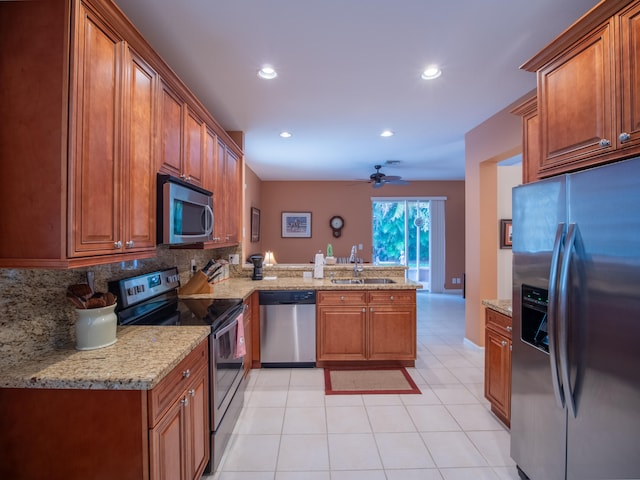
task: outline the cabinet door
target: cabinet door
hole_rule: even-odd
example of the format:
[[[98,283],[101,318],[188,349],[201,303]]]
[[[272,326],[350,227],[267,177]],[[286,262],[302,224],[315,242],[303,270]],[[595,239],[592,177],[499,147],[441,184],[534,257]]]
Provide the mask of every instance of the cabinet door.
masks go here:
[[[485,397],[491,402],[493,411],[508,424],[510,416],[511,374],[511,342],[508,338],[501,335],[488,328],[486,331],[485,344]]]
[[[239,239],[239,220],[241,200],[239,195],[240,191],[240,162],[238,156],[228,148],[227,149],[225,175],[225,182],[227,183],[226,202],[228,214],[226,238],[227,242],[234,243],[238,243]]]
[[[204,132],[204,123],[195,112],[194,112],[187,106],[186,110],[185,129],[185,145],[184,166],[182,174],[187,181],[196,185],[201,186],[204,178],[204,163],[203,154]]]
[[[317,361],[348,360],[366,360],[367,356],[366,345],[366,328],[367,308],[363,306],[318,306],[317,311]]]
[[[77,62],[77,75],[74,87],[75,122],[73,155],[71,161],[73,175],[72,190],[70,237],[71,237],[69,257],[111,253],[120,248],[117,243],[121,238],[121,210],[120,173],[121,165],[119,136],[121,103],[121,68],[124,42],[111,30],[81,4],[79,11]]]
[[[184,435],[186,416],[186,410],[184,404],[184,396],[173,403],[157,425],[150,431],[150,480],[173,480],[185,478],[185,461],[187,454]]]
[[[415,305],[398,306],[370,306],[368,324],[368,359],[373,360],[416,360],[416,316]]]
[[[202,368],[194,377],[194,381],[187,392],[186,398],[188,402],[186,406],[188,414],[187,420],[185,423],[185,437],[187,445],[186,453],[187,451],[186,479],[193,480],[199,479],[210,458],[209,445],[209,437],[210,433],[209,426],[209,402],[207,374],[206,368]]]
[[[613,63],[611,51],[611,43],[612,27],[608,22],[583,39],[563,55],[538,72],[539,99],[538,105],[541,125],[542,147],[542,162],[541,171],[546,176],[587,165],[596,162],[594,157],[611,151],[616,147],[615,130],[614,86]]]
[[[215,182],[216,178],[216,168],[217,138],[214,132],[205,125],[204,138],[204,143],[203,174],[202,187],[214,193],[214,215],[216,208],[216,186]]]
[[[214,213],[215,217],[214,232],[214,241],[221,243],[226,243],[226,236],[228,229],[228,217],[229,215],[227,201],[227,197],[228,183],[225,178],[226,172],[226,165],[227,149],[225,144],[219,138],[217,141],[215,184],[214,195]]]
[[[618,140],[623,148],[631,148],[640,145],[640,12],[640,4],[637,4],[632,8],[619,17],[620,24],[621,56],[620,68],[621,74],[621,123]]]
[[[160,156],[158,170],[163,173],[169,174],[178,177],[182,174],[182,166],[183,150],[182,146],[183,132],[183,116],[184,102],[173,91],[167,84],[161,81],[160,108]]]
[[[124,247],[127,251],[136,250],[156,250],[156,205],[155,184],[156,180],[155,117],[156,113],[155,105],[157,82],[157,75],[134,51],[126,50],[126,70],[123,135],[124,153],[122,173],[123,177],[123,187]]]

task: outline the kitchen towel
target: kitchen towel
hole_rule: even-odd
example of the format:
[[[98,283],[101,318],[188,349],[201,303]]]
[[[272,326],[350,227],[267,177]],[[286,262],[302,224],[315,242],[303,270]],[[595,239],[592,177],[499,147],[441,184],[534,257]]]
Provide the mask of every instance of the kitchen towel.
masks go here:
[[[246,355],[246,346],[244,337],[243,314],[240,314],[238,318],[238,322],[236,340],[236,346],[234,356],[234,358],[238,358],[242,357]]]

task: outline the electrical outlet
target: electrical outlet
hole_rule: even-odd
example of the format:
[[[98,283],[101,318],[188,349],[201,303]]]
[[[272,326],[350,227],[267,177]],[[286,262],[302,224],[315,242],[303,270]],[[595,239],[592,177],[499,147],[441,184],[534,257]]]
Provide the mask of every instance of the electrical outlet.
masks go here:
[[[196,264],[195,259],[191,259],[190,264],[192,274],[196,272]]]
[[[363,245],[361,242],[359,245],[358,243],[358,248],[359,250],[363,250]]]

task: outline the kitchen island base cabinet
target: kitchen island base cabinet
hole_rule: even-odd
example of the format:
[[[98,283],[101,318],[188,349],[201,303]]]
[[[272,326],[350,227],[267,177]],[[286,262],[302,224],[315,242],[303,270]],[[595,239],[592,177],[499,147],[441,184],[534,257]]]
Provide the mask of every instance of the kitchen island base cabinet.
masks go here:
[[[317,365],[321,367],[337,363],[394,364],[414,366],[416,356],[416,303],[415,290],[354,291],[319,291],[317,295]]]
[[[506,426],[510,427],[511,385],[511,349],[512,343],[511,332],[512,320],[507,316],[490,309],[486,309],[485,354],[485,396],[491,404],[491,410]]]
[[[13,480],[46,478],[56,480],[116,479],[120,480],[199,479],[209,459],[208,354],[208,341],[205,340],[185,358],[153,390],[13,389],[0,389],[0,478]]]

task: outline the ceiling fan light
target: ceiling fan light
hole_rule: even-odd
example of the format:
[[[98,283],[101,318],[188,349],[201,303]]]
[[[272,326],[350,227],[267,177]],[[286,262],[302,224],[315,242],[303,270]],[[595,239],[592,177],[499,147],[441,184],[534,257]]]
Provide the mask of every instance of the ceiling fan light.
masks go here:
[[[435,79],[441,76],[442,72],[440,68],[436,65],[429,65],[422,73],[421,78],[426,80],[430,80]]]
[[[269,66],[265,66],[258,70],[257,74],[260,78],[269,80],[277,77],[277,73],[274,68],[273,68]]]
[[[385,130],[379,135],[382,137],[390,137],[394,135],[394,132],[390,130]]]
[[[292,137],[292,133],[287,131],[283,131],[278,135],[283,138],[288,138]]]

